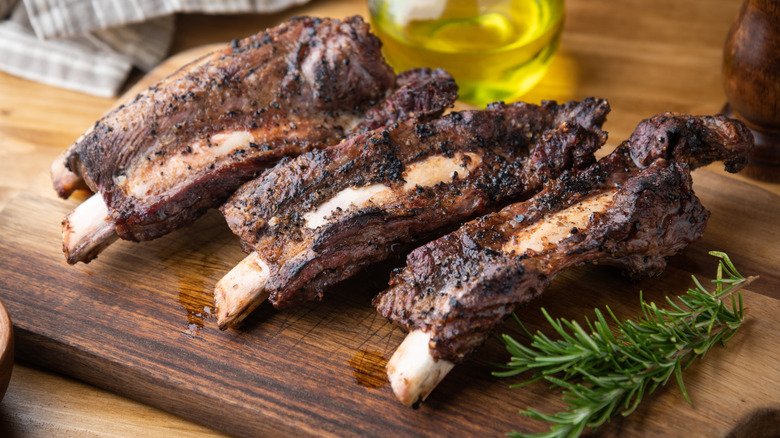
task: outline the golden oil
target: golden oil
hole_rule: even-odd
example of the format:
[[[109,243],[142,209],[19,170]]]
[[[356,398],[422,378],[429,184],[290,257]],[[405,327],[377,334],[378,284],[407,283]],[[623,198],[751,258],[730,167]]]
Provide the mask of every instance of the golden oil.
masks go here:
[[[548,68],[559,42],[564,20],[564,0],[369,0],[373,31],[383,40],[383,53],[397,72],[417,67],[443,68],[452,74],[460,88],[460,100],[479,106],[498,100],[510,101],[518,98],[532,88],[542,77]]]

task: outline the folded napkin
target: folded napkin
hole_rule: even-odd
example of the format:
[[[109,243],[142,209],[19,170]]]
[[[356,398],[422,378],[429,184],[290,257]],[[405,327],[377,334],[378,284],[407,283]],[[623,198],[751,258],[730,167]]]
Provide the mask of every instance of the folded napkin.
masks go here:
[[[174,13],[270,13],[309,1],[307,0],[29,0],[0,0],[0,19],[7,18],[0,22],[0,71],[51,85],[100,96],[113,96],[118,93],[134,65],[146,71],[158,64],[168,52],[175,28]]]

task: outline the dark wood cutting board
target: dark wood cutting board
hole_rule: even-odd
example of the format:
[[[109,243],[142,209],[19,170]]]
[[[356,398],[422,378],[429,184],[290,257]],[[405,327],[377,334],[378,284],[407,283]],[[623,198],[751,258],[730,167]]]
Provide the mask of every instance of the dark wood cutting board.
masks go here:
[[[474,359],[455,368],[418,411],[398,404],[384,378],[384,364],[405,335],[375,313],[369,301],[385,285],[391,264],[372,269],[328,292],[324,300],[282,312],[262,305],[239,330],[219,331],[212,315],[212,288],[218,279],[245,256],[219,214],[214,211],[192,226],[143,245],[119,240],[90,264],[67,265],[60,249],[60,220],[83,199],[59,200],[54,194],[44,173],[31,188],[20,194],[0,214],[0,297],[14,321],[18,357],[235,435],[334,436],[500,436],[511,430],[542,431],[548,428],[516,413],[530,405],[547,413],[564,408],[559,395],[542,384],[509,390],[510,380],[491,377],[491,363],[508,359],[498,341],[490,340]],[[607,304],[620,316],[635,317],[641,289],[650,300],[661,301],[664,294],[681,295],[691,283],[691,273],[705,279],[714,277],[716,260],[706,253],[713,249],[727,252],[744,275],[761,275],[745,294],[747,322],[725,349],[718,347],[684,374],[693,406],[687,404],[673,382],[653,395],[630,417],[618,419],[598,430],[604,436],[689,436],[692,430],[699,436],[755,436],[757,426],[777,434],[780,414],[780,351],[777,346],[780,329],[780,197],[755,187],[705,170],[694,173],[695,189],[712,215],[704,238],[670,261],[670,268],[659,278],[636,284],[620,278],[614,270],[593,265],[576,269],[558,278],[542,298],[518,314],[532,328],[541,327],[541,306],[557,317],[580,318]],[[511,323],[501,330],[516,332]]]

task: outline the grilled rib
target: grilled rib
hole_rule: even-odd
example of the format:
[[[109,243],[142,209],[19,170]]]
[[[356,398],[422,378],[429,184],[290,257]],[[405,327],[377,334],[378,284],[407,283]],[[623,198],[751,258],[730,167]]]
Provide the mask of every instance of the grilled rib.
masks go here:
[[[581,102],[532,104],[492,104],[484,111],[459,111],[431,121],[411,120],[349,139],[339,145],[298,157],[278,166],[238,190],[221,209],[229,225],[250,255],[216,285],[215,294],[218,322],[222,329],[239,321],[267,297],[277,309],[321,297],[328,287],[349,277],[368,265],[388,258],[393,251],[443,229],[449,228],[489,208],[533,195],[547,179],[555,178],[566,169],[583,168],[595,161],[593,154],[607,139],[601,128],[609,109],[607,101],[590,98]]]
[[[368,26],[357,16],[343,20],[299,18],[243,40],[236,40],[229,46],[189,64],[99,120],[51,165],[54,187],[61,197],[67,197],[76,189],[86,186],[98,194],[90,209],[65,219],[63,226],[64,248],[69,262],[90,261],[116,232],[122,239],[140,241],[152,239],[191,223],[208,209],[219,205],[237,188],[280,159],[337,143],[347,136],[416,116],[440,114],[457,99],[457,88],[450,75],[441,70],[418,69],[396,76],[382,58],[379,40],[369,32]],[[97,232],[72,221],[105,211],[109,212]]]
[[[393,275],[388,289],[375,298],[374,303],[380,313],[411,333],[387,365],[388,375],[395,394],[405,404],[414,405],[423,400],[454,365],[464,359],[482,344],[493,328],[518,306],[541,294],[555,276],[566,268],[591,261],[619,267],[624,274],[634,277],[658,275],[665,269],[667,257],[677,253],[701,236],[709,215],[693,192],[690,169],[722,159],[733,173],[743,167],[753,138],[741,123],[721,117],[695,117],[677,114],[663,114],[642,122],[630,138],[610,154],[586,170],[566,173],[530,200],[514,204],[468,223],[456,231],[420,247],[408,255],[406,267]]]

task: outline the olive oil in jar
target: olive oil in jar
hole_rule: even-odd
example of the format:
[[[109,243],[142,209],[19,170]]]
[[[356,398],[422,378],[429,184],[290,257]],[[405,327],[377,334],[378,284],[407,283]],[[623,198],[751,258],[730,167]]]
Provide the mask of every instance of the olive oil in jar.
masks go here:
[[[452,74],[460,88],[459,94],[462,101],[481,106],[497,100],[511,101],[530,90],[542,77],[547,70],[558,45],[563,24],[564,0],[369,0],[373,30],[383,42],[383,53],[397,72],[417,67],[443,68]]]

